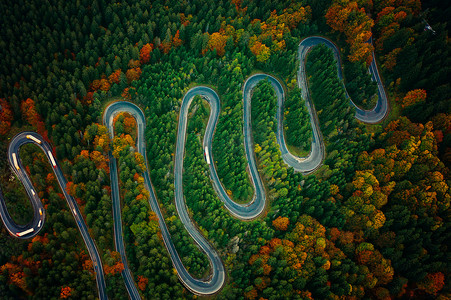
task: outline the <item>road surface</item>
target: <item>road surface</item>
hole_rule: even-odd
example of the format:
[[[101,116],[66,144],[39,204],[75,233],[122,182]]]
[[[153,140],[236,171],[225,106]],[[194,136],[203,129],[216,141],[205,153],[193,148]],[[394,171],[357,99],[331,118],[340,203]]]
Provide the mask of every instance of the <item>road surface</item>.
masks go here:
[[[198,86],[191,89],[183,97],[180,111],[174,168],[175,176],[175,205],[181,221],[192,238],[206,254],[210,262],[211,276],[204,281],[192,277],[183,265],[173,243],[157,201],[148,171],[144,133],[146,123],[144,114],[141,109],[132,103],[123,101],[113,103],[106,108],[103,117],[103,122],[108,128],[112,139],[114,135],[113,119],[119,112],[128,112],[136,119],[138,130],[136,148],[145,158],[147,170],[143,175],[146,187],[150,193],[149,202],[152,210],[156,213],[164,242],[180,280],[191,292],[201,295],[210,295],[219,291],[225,283],[225,271],[224,266],[216,251],[200,233],[189,217],[183,194],[183,163],[189,107],[195,96],[199,95],[210,104],[211,110],[203,142],[203,149],[208,148],[210,175],[218,196],[233,216],[243,220],[253,219],[262,213],[266,204],[265,190],[258,172],[252,142],[251,115],[251,99],[253,89],[259,81],[267,79],[275,89],[278,104],[276,116],[278,124],[276,134],[284,162],[299,172],[306,174],[314,172],[323,162],[325,155],[325,148],[316,112],[308,91],[308,86],[305,73],[305,61],[308,51],[316,45],[323,43],[333,50],[337,63],[338,76],[342,80],[341,64],[337,47],[330,41],[322,37],[315,36],[304,39],[299,46],[298,55],[301,62],[298,72],[298,83],[309,112],[312,129],[312,145],[309,155],[301,158],[293,155],[287,149],[283,132],[283,106],[285,99],[285,93],[282,84],[272,76],[265,74],[256,74],[248,78],[243,86],[244,116],[244,146],[251,178],[255,191],[252,201],[246,204],[238,204],[228,196],[218,177],[211,151],[213,136],[220,112],[220,99],[214,90],[204,86]],[[102,265],[95,245],[89,234],[76,202],[65,190],[66,182],[56,160],[51,153],[51,148],[37,133],[23,132],[14,137],[9,146],[8,153],[8,160],[12,169],[24,185],[34,209],[33,221],[25,226],[17,225],[10,217],[0,189],[0,216],[10,234],[21,239],[30,238],[38,234],[45,222],[45,210],[20,162],[19,155],[20,146],[27,143],[34,143],[43,150],[54,170],[56,177],[78,226],[94,264],[100,299],[106,299],[105,288]],[[115,245],[124,265],[123,276],[130,299],[141,299],[127,263],[123,238],[119,192],[117,163],[110,151],[109,158],[113,208]],[[388,112],[387,98],[377,68],[373,53],[373,61],[370,68],[373,80],[377,81],[379,98],[374,110],[361,110],[349,99],[351,104],[356,108],[356,118],[363,122],[373,124],[381,121]],[[30,135],[43,142],[39,143],[28,137]]]
[[[173,243],[162,214],[152,185],[148,171],[144,172],[145,187],[149,190],[150,194],[149,202],[152,209],[157,215],[164,243],[169,253],[180,280],[191,292],[201,295],[208,295],[213,294],[219,291],[223,285],[225,280],[225,270],[221,260],[216,251],[204,237],[200,233],[190,219],[183,197],[182,182],[181,178],[183,166],[183,160],[176,160],[175,170],[176,174],[176,208],[181,221],[190,235],[199,246],[206,254],[210,262],[211,270],[212,274],[208,280],[204,281],[195,278],[191,276],[184,266],[179,256]],[[129,112],[136,120],[138,129],[137,148],[138,152],[144,156],[147,170],[149,170],[147,163],[146,150],[144,138],[145,122],[144,114],[141,109],[132,103],[122,101],[113,103],[106,108],[103,119],[104,124],[109,128],[111,138],[113,135],[113,122],[114,116],[121,112]],[[116,160],[110,153],[110,170],[112,193],[116,197],[113,199],[114,207],[113,211],[120,210],[119,190],[118,185]],[[123,257],[123,262],[128,274],[130,272],[126,263],[125,254],[122,237],[122,233],[120,215],[119,211],[114,215],[116,247]],[[127,287],[131,298],[135,297],[129,292],[136,288],[132,281],[131,275],[125,275],[124,278],[130,278],[130,283]],[[177,147],[176,157],[181,157],[179,151],[179,147]],[[186,107],[186,114],[188,109],[189,103]],[[183,152],[184,150],[184,139],[183,141]],[[182,104],[182,112],[184,107]]]
[[[378,89],[378,100],[375,107],[371,110],[364,110],[355,105],[354,103],[347,93],[346,94],[352,106],[356,107],[356,112],[355,117],[360,121],[371,124],[377,123],[383,120],[387,114],[388,110],[388,103],[386,94],[378,70],[374,53],[373,54],[373,59],[369,69],[373,80],[376,81]],[[341,61],[340,58],[340,53],[336,45],[326,38],[318,36],[311,36],[301,41],[298,51],[298,56],[301,62],[300,68],[298,72],[298,80],[305,88],[307,85],[305,75],[305,59],[308,52],[311,48],[321,43],[325,44],[329,48],[333,51],[337,63],[338,77],[343,81]],[[304,91],[307,92],[307,88],[302,90],[304,97]],[[371,38],[369,42],[372,42]]]
[[[15,136],[11,141],[8,148],[8,161],[13,171],[24,186],[29,197],[34,211],[33,215],[33,219],[28,225],[19,225],[14,222],[8,212],[3,194],[0,189],[0,216],[8,232],[15,237],[22,239],[26,239],[31,238],[37,235],[43,227],[45,220],[45,210],[39,197],[37,191],[35,191],[31,181],[26,172],[20,160],[19,150],[22,145],[30,143],[34,144],[40,148],[46,156],[52,168],[62,192],[66,200],[70,210],[75,219],[86,246],[94,267],[99,296],[100,299],[107,299],[106,288],[101,260],[94,242],[89,234],[87,226],[81,214],[77,203],[74,198],[67,193],[66,188],[67,182],[52,151],[51,147],[39,134],[32,132],[22,132]]]

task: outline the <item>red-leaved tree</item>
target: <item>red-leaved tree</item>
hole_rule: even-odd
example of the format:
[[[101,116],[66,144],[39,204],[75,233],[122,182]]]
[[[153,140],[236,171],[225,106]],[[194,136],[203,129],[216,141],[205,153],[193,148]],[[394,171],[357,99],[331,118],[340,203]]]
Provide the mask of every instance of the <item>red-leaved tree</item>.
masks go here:
[[[0,99],[0,135],[5,135],[9,132],[11,125],[12,120],[13,122],[13,116],[9,103],[4,99]]]

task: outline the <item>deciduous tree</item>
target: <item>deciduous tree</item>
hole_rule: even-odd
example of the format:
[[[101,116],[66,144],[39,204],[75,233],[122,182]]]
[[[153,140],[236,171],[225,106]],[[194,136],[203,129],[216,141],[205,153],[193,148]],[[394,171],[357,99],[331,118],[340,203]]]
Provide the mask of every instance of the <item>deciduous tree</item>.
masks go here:
[[[11,125],[12,120],[13,122],[13,116],[10,105],[9,104],[5,99],[0,99],[0,135],[5,135],[9,132]]]

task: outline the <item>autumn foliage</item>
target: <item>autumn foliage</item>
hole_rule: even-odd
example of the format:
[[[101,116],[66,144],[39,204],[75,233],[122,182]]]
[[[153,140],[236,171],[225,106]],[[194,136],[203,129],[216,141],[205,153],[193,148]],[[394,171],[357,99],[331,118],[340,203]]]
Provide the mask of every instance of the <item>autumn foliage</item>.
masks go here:
[[[448,209],[451,201],[448,185],[444,176],[448,171],[437,156],[437,140],[434,134],[433,123],[419,124],[412,123],[406,117],[402,117],[390,123],[380,137],[383,142],[388,144],[387,148],[376,149],[369,153],[363,151],[358,160],[358,167],[362,169],[371,170],[378,182],[382,192],[392,190],[390,194],[391,202],[409,206],[409,208],[413,213],[419,210],[433,214],[442,213]],[[404,187],[393,190],[394,181],[399,185]],[[437,226],[441,226],[443,220],[437,219]]]
[[[418,287],[423,290],[429,294],[433,295],[437,295],[437,294],[444,286],[445,277],[443,273],[442,272],[438,272],[436,273],[432,273],[427,275],[423,281],[418,284]]]
[[[43,245],[47,245],[49,242],[48,233],[45,233],[43,236],[39,235],[35,236],[29,244],[28,247],[28,251],[32,251],[33,244],[36,243],[41,243]]]
[[[190,13],[187,17],[184,13],[180,13],[179,15],[180,17],[180,21],[183,26],[188,26],[191,22],[191,20],[193,16]]]
[[[91,137],[87,130],[86,132],[85,130],[85,138],[88,139],[92,138],[94,139],[93,144],[96,150],[101,152],[106,153],[109,151],[109,147],[110,139],[106,126],[100,125],[97,126],[97,131],[95,135],[96,136]]]
[[[100,81],[100,90],[105,91],[105,92],[110,90],[111,84],[106,78],[102,78]]]
[[[10,105],[9,104],[5,99],[0,99],[0,135],[5,135],[9,132],[11,125],[12,120],[13,122],[13,116]]]
[[[131,100],[132,94],[130,93],[136,93],[136,91],[134,87],[127,87],[127,89],[126,87],[122,93],[121,92],[121,97],[126,100]]]
[[[284,265],[288,266],[291,273],[290,278],[291,281],[307,280],[312,277],[317,257],[321,257],[323,262],[320,267],[327,271],[330,267],[330,259],[344,259],[344,254],[327,241],[325,234],[325,227],[310,216],[302,215],[296,224],[292,232],[288,232],[283,239],[273,238],[260,248],[258,253],[251,256],[249,260],[249,264],[255,267],[254,272],[259,275],[254,282],[254,287],[244,296],[249,299],[256,299],[260,293],[270,286],[271,282],[274,278],[285,279],[278,277],[284,273],[276,275],[280,270],[277,261],[285,261]],[[302,290],[294,290],[294,293],[300,294]],[[280,295],[282,298],[289,297],[288,293],[285,295]]]
[[[402,100],[401,104],[403,108],[410,106],[416,103],[422,102],[422,101],[426,100],[427,94],[425,90],[423,89],[416,89],[408,92],[404,98]]]
[[[116,83],[117,85],[120,81],[121,69],[119,69],[115,70],[108,78],[108,81],[111,83]]]
[[[359,6],[356,1],[344,0],[346,1],[335,1],[331,7],[328,10],[325,17],[328,25],[334,30],[344,33],[346,37],[346,41],[350,47],[350,53],[348,57],[351,62],[362,61],[360,62],[365,62],[369,65],[372,60],[372,55],[373,47],[371,44],[367,43],[371,36],[371,29],[375,22],[367,15],[364,8]]]
[[[175,48],[180,46],[184,43],[183,42],[180,38],[180,33],[178,29],[176,33],[172,38],[172,44],[174,48],[175,46]]]
[[[124,265],[121,261],[119,252],[115,251],[108,251],[109,256],[106,260],[106,262],[104,265],[104,270],[105,274],[110,275],[114,275],[120,273],[124,269]]]
[[[114,275],[121,272],[124,268],[124,266],[122,262],[118,262],[111,266],[105,265],[104,268],[105,274],[109,274]]]
[[[138,276],[138,288],[142,291],[144,291],[146,288],[149,280],[147,280],[149,279],[143,276],[139,275]]]
[[[36,127],[37,131],[44,139],[44,140],[49,141],[48,136],[47,130],[45,129],[45,125],[41,117],[37,111],[36,110],[34,101],[29,98],[27,99],[21,103],[21,109],[22,113],[29,124]]]
[[[356,171],[354,179],[352,182],[353,194],[344,202],[347,216],[349,216],[347,222],[350,229],[357,230],[379,229],[384,225],[386,218],[382,211],[380,209],[388,202],[388,196],[391,192],[395,182],[383,182],[387,185],[383,188],[380,187],[380,183],[374,175],[372,170],[365,170],[363,171]]]
[[[40,262],[36,262],[28,258],[24,258],[22,254],[18,256],[11,256],[10,261],[0,267],[0,272],[8,276],[8,283],[16,286],[24,291],[29,294],[30,293],[27,286],[26,281],[27,274],[36,274],[38,270],[41,266]],[[29,269],[27,273],[23,272],[25,268]]]
[[[32,125],[36,125],[41,119],[35,108],[35,105],[33,100],[29,98],[24,101],[23,101],[21,105],[21,109],[27,122]]]
[[[149,62],[150,60],[150,53],[152,52],[153,48],[153,44],[149,43],[148,43],[144,45],[143,46],[140,51],[140,58],[141,64],[144,64]]]
[[[286,231],[288,228],[289,223],[289,219],[286,217],[282,217],[280,216],[272,222],[273,226],[278,230],[282,231]]]
[[[371,243],[363,242],[358,245],[356,249],[356,256],[357,260],[360,265],[365,265],[369,270],[371,275],[368,278],[369,282],[368,283],[371,288],[377,285],[383,285],[388,283],[392,281],[394,273],[394,269],[391,265],[391,261],[384,258],[380,252],[374,248],[374,247]]]
[[[115,131],[115,136],[113,140],[113,155],[118,158],[119,153],[131,146],[135,146],[135,142],[137,134],[137,130],[136,121],[134,117],[127,113],[121,113],[116,116],[113,120]]]
[[[121,133],[130,134],[134,138],[136,138],[136,129],[137,131],[136,121],[134,117],[130,114],[126,112],[124,112],[115,116],[113,120],[113,124],[118,125],[117,122],[119,120],[121,124]]]
[[[270,17],[264,22],[258,19],[252,20],[252,25],[260,27],[261,34],[251,36],[248,42],[248,46],[251,51],[256,57],[258,62],[264,62],[268,60],[272,53],[277,53],[286,48],[285,41],[283,37],[285,33],[289,32],[293,29],[300,23],[306,23],[310,18],[311,14],[311,10],[309,6],[302,7],[300,3],[289,5],[279,16],[276,10],[272,11]],[[208,42],[206,46],[202,51],[202,55],[209,51],[216,50],[217,56],[223,56],[225,53],[225,47],[230,36],[236,44],[242,37],[243,29],[236,29],[233,20],[230,24],[222,23],[220,31],[208,34]],[[233,2],[238,12],[242,13],[246,11],[247,7],[241,9],[241,1],[238,0]]]
[[[285,41],[283,38],[284,33],[288,32],[296,27],[300,23],[306,23],[310,18],[311,14],[311,10],[309,6],[302,7],[300,3],[294,4],[284,10],[279,16],[276,11],[272,11],[270,16],[264,23],[260,20],[256,19],[251,22],[254,24],[258,24],[261,29],[261,34],[252,36],[249,40],[249,47],[251,51],[256,57],[258,62],[265,62],[270,58],[271,54],[279,52],[286,47]],[[269,40],[271,41],[271,45],[267,45],[265,42]]]
[[[126,134],[127,135],[123,134],[120,136],[115,136],[113,139],[113,149],[112,153],[114,157],[119,158],[121,152],[135,146],[135,143],[133,139],[130,135]]]
[[[88,257],[83,261],[82,266],[84,271],[85,270],[86,270],[92,273],[94,272],[94,269],[92,260]]]
[[[165,54],[169,53],[169,52],[172,47],[172,45],[171,40],[164,40],[159,46],[160,50]]]
[[[384,57],[385,59],[385,61],[383,65],[386,69],[391,70],[396,66],[397,60],[396,62],[397,56],[401,51],[403,49],[399,48],[396,48],[394,49]]]
[[[130,83],[135,80],[139,79],[140,76],[142,72],[139,66],[134,68],[128,69],[126,73],[126,77],[129,84]]]
[[[263,44],[259,41],[254,38],[252,42],[250,44],[250,49],[253,54],[257,57],[257,61],[262,62],[264,62],[269,59],[269,58],[271,54],[270,48]]]
[[[216,54],[219,56],[223,56],[225,53],[225,47],[228,36],[224,34],[223,30],[219,31],[221,32],[215,32],[210,35],[209,34],[208,46],[207,46],[210,51],[216,50]]]
[[[72,290],[69,286],[64,286],[61,288],[60,297],[62,299],[63,299],[67,298],[71,296]]]
[[[128,69],[124,72],[120,69],[116,69],[108,76],[104,74],[101,74],[100,79],[96,79],[91,82],[85,96],[83,97],[82,102],[87,104],[91,104],[94,99],[94,93],[98,91],[108,92],[111,88],[113,84],[120,84],[123,79],[124,74],[128,84],[132,83],[131,82],[139,79],[142,72],[141,65],[149,62],[154,46],[152,43],[148,43],[139,48],[139,60],[130,59],[128,65]],[[179,34],[178,31],[174,39],[174,44],[179,45],[183,42],[179,39]],[[128,92],[129,87],[127,87],[125,93],[125,99],[130,100]],[[172,47],[172,43],[169,41],[167,52]],[[99,56],[99,62],[101,59]],[[162,45],[159,46],[162,48]]]
[[[142,171],[146,171],[146,167],[144,158],[142,154],[138,152],[135,152],[134,155],[135,161],[138,166],[139,166]]]
[[[383,286],[393,280],[394,270],[389,259],[385,258],[372,244],[363,240],[362,231],[351,232],[336,228],[327,229],[314,218],[308,215],[302,215],[297,220],[292,231],[287,231],[283,238],[273,238],[260,248],[257,254],[252,255],[248,262],[256,277],[252,285],[245,294],[246,299],[258,299],[263,291],[271,286],[273,280],[281,281],[286,279],[286,273],[279,271],[287,265],[286,272],[290,271],[289,280],[293,282],[310,282],[318,280],[315,274],[341,274],[344,280],[349,283],[347,292],[351,299],[362,298],[365,289]],[[354,259],[359,267],[354,269],[354,275],[349,272],[341,272],[342,264],[347,264],[350,258]],[[297,291],[294,283],[293,284],[293,292],[300,295],[305,293],[311,296],[310,292],[306,291],[303,283]],[[329,286],[331,282],[323,280],[323,284]],[[292,294],[281,295],[282,299]],[[277,262],[283,261],[282,267]],[[321,268],[321,272],[314,271]],[[355,280],[358,275],[360,280]]]
[[[384,43],[391,37],[400,30],[402,21],[406,19],[407,16],[418,14],[421,8],[421,4],[419,0],[390,0],[386,1],[375,2],[375,31],[378,37],[379,38],[375,41],[376,49],[380,52],[384,47]],[[398,56],[402,49],[402,47],[397,47],[381,58],[383,59],[385,68],[392,70],[396,64]],[[405,45],[411,44],[414,40],[410,38],[406,40]]]
[[[26,277],[22,269],[19,265],[8,262],[5,265],[1,266],[1,271],[3,272],[7,271],[9,275],[9,283],[15,285],[21,289],[24,290],[28,289],[27,288],[25,278]]]

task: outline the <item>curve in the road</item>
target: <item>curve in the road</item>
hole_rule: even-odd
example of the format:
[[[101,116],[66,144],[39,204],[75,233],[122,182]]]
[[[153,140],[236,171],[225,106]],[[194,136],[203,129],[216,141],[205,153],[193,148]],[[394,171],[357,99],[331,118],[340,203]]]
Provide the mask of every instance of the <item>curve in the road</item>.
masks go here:
[[[140,295],[128,265],[123,237],[121,214],[121,203],[118,183],[117,160],[115,158],[110,150],[108,154],[109,158],[110,179],[114,228],[114,238],[116,250],[120,255],[124,268],[121,273],[123,277],[128,294],[132,300],[141,299]],[[138,128],[142,128],[142,123],[138,123],[143,120],[145,120],[144,115],[141,110],[132,104],[128,105],[128,102],[116,102],[106,108],[103,115],[103,123],[109,130],[111,141],[114,136],[114,128],[113,119],[116,114],[123,111],[123,107],[129,108],[125,111],[129,112],[137,119]],[[138,139],[137,143],[139,144],[141,137],[138,131]]]
[[[204,281],[192,277],[183,265],[172,241],[157,201],[148,171],[143,174],[146,188],[150,191],[149,203],[152,209],[157,215],[164,242],[180,280],[192,293],[203,295],[210,295],[220,291],[225,281],[225,272],[223,264],[216,251],[211,245],[199,232],[189,216],[183,194],[183,163],[189,107],[195,96],[199,95],[210,103],[211,111],[203,142],[203,146],[208,157],[211,179],[219,197],[231,214],[240,219],[247,220],[257,217],[264,209],[266,201],[265,190],[258,172],[252,143],[251,118],[251,98],[253,89],[259,81],[266,79],[271,83],[275,90],[278,99],[277,118],[277,138],[284,162],[296,170],[305,174],[312,173],[320,166],[325,156],[325,149],[316,112],[308,91],[308,87],[305,71],[305,61],[307,54],[311,48],[321,43],[332,49],[337,62],[338,76],[342,79],[341,65],[338,49],[332,42],[322,37],[316,36],[304,39],[299,46],[298,55],[301,62],[298,74],[298,82],[309,113],[313,133],[311,150],[308,156],[300,158],[293,155],[287,149],[283,133],[283,106],[285,94],[282,84],[272,76],[265,74],[256,74],[248,78],[243,86],[244,116],[244,145],[249,169],[255,192],[252,201],[246,204],[238,204],[228,196],[218,177],[211,150],[212,141],[220,110],[220,98],[211,88],[203,86],[194,87],[187,92],[182,100],[179,119],[174,170],[175,174],[175,201],[178,214],[188,232],[208,257],[211,267],[211,275],[208,280]],[[16,174],[24,185],[35,209],[33,221],[25,227],[15,224],[7,211],[5,203],[0,190],[0,213],[3,221],[9,232],[14,235],[34,228],[44,222],[44,215],[42,204],[34,193],[31,182],[21,167],[17,149],[23,144],[32,142],[25,134],[31,134],[38,139],[43,139],[35,133],[21,133],[10,143],[9,162]],[[125,267],[123,275],[129,295],[133,299],[141,299],[127,264],[123,240],[116,159],[109,152],[110,164],[110,175],[112,190],[115,242],[116,248],[120,254]],[[37,144],[46,154],[50,162],[55,165],[55,174],[76,220],[95,266],[100,298],[105,299],[105,287],[101,262],[94,244],[87,231],[86,225],[80,216],[78,206],[72,197],[65,192],[65,180],[59,167],[51,154],[50,147],[47,143]],[[138,132],[137,149],[144,156],[147,168],[147,161],[144,138],[145,122],[145,115],[135,104],[121,101],[109,105],[104,112],[103,122],[109,129],[112,138],[114,134],[113,117],[120,112],[129,112],[137,121]],[[351,104],[356,108],[356,119],[371,124],[379,122],[384,118],[388,110],[387,98],[379,75],[373,53],[373,59],[370,69],[373,78],[378,84],[378,102],[373,110],[361,110],[350,100]],[[38,234],[39,228],[17,237],[28,238]],[[15,159],[11,153],[16,153]],[[38,210],[43,215],[37,215]]]
[[[52,152],[52,148],[39,134],[32,132],[22,132],[15,136],[11,141],[8,148],[8,161],[13,171],[23,185],[31,201],[32,206],[34,210],[33,219],[28,225],[18,225],[12,219],[7,209],[5,200],[0,188],[0,216],[8,232],[15,237],[22,239],[27,239],[36,236],[43,227],[45,220],[45,210],[39,197],[28,175],[25,171],[21,162],[19,152],[22,145],[30,143],[35,144],[43,151],[51,165],[59,185],[82,236],[93,264],[95,273],[99,296],[100,299],[107,299],[103,269],[100,257],[94,241],[89,234],[87,226],[81,214],[77,203],[74,198],[67,193],[66,188],[67,182],[59,165]]]
[[[371,124],[377,123],[383,120],[387,114],[388,110],[388,102],[384,87],[379,74],[375,58],[374,51],[372,54],[373,58],[369,68],[373,81],[376,81],[378,89],[377,93],[378,95],[378,100],[374,108],[370,110],[365,110],[358,107],[352,100],[346,92],[347,97],[350,101],[351,105],[355,107],[356,111],[355,117],[360,121]],[[311,36],[301,41],[298,51],[298,56],[301,62],[298,74],[298,82],[303,84],[307,87],[307,81],[305,77],[305,60],[307,54],[311,48],[319,44],[324,44],[333,51],[337,63],[338,77],[343,81],[342,69],[340,57],[340,53],[336,45],[331,41],[323,37],[317,36]],[[307,88],[305,88],[305,92],[308,92]],[[373,42],[371,38],[369,42]],[[303,96],[305,97],[303,88]],[[343,86],[345,88],[344,83]]]
[[[225,281],[225,270],[221,260],[216,251],[204,237],[199,232],[191,220],[188,213],[183,197],[183,192],[181,186],[181,177],[183,165],[177,164],[177,158],[176,161],[175,170],[176,174],[176,208],[181,221],[189,233],[202,250],[205,252],[210,262],[212,273],[208,280],[204,281],[195,278],[191,276],[184,266],[179,256],[173,243],[159,206],[150,178],[148,171],[144,172],[143,176],[145,181],[145,186],[149,190],[150,194],[149,202],[152,210],[156,213],[158,220],[164,243],[168,251],[179,278],[184,285],[193,293],[203,295],[209,295],[218,292],[222,287]],[[121,112],[128,112],[136,119],[138,130],[137,151],[143,155],[147,170],[148,170],[144,139],[145,121],[144,115],[140,108],[133,103],[120,101],[113,103],[107,107],[104,113],[103,120],[104,123],[109,129],[112,138],[113,134],[113,122],[114,116]],[[116,246],[125,259],[125,251],[123,245],[122,237],[117,237],[122,233],[120,217],[115,216],[114,220],[115,226],[115,236]],[[110,171],[112,190],[118,196],[117,166],[115,158],[110,155]],[[114,205],[114,210],[121,209],[119,205],[120,201],[118,197]],[[180,148],[177,147],[176,157],[183,157],[183,153],[180,155]],[[136,289],[131,281],[130,289]],[[124,266],[126,266],[126,260],[123,260]]]

